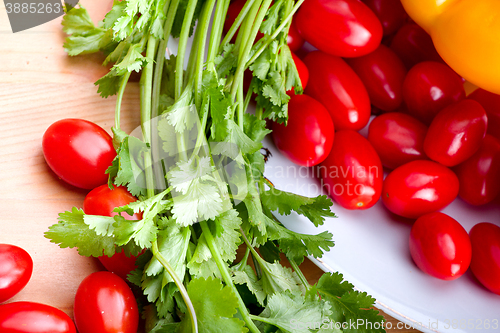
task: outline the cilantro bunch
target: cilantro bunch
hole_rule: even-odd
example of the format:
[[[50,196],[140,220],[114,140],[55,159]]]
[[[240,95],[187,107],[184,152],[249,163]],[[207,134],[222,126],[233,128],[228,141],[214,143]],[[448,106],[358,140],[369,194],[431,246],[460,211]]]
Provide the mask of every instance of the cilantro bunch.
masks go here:
[[[112,255],[120,249],[133,256],[147,249],[137,260],[138,268],[129,275],[129,281],[139,287],[143,295],[139,299],[149,332],[378,332],[382,318],[372,307],[374,299],[365,293],[358,292],[338,273],[325,273],[315,285],[310,285],[298,267],[306,256],[320,257],[334,245],[331,233],[325,232],[314,235],[299,234],[284,227],[272,212],[287,216],[293,212],[306,216],[315,227],[324,223],[324,218],[336,216],[329,210],[333,202],[325,196],[310,198],[279,190],[263,176],[265,165],[261,141],[270,132],[266,127],[266,119],[287,122],[287,91],[294,87],[297,93],[301,92],[300,82],[286,39],[292,16],[304,0],[248,0],[226,36],[222,31],[230,0],[125,0],[115,2],[103,21],[95,27],[84,7],[73,8],[64,15],[63,28],[68,35],[64,47],[70,56],[102,51],[107,57],[103,65],[113,64],[109,72],[95,83],[102,98],[117,94],[113,133],[118,155],[109,170],[109,187],[123,185],[140,200],[114,210],[119,213],[142,213],[142,220],[128,221],[119,214],[113,217],[88,215],[76,207],[59,215],[59,222],[50,227],[45,236],[60,246],[76,248],[84,256]],[[139,137],[124,133],[120,127],[120,107],[125,88],[133,71],[140,72],[141,132]],[[243,89],[243,74],[248,68],[254,75],[246,96]],[[177,38],[178,54],[165,56],[169,38]],[[255,113],[246,112],[253,93],[257,104]],[[281,265],[283,254],[291,264],[291,268]],[[187,54],[188,39],[192,35],[192,50]],[[255,42],[259,30],[265,36]],[[353,326],[353,322],[365,324]]]

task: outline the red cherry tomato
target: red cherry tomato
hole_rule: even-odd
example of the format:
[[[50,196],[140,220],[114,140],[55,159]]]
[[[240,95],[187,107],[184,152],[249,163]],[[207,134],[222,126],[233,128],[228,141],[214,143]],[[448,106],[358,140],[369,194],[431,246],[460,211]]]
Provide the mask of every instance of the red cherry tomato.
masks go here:
[[[427,124],[429,124],[438,112],[447,106],[459,101],[465,98],[465,92],[461,78],[450,68],[446,65],[441,63],[428,61],[417,64],[408,72],[403,84],[403,98],[407,106],[409,114]]]
[[[487,133],[478,151],[471,157],[454,168],[454,170],[458,177],[460,183],[459,196],[465,201],[473,205],[482,205],[492,201],[500,194],[500,141]]]
[[[482,222],[473,226],[469,233],[472,249],[472,258],[470,266],[471,270],[475,277],[479,280],[481,284],[494,293],[500,295],[500,227],[494,224],[486,222]]]
[[[415,23],[407,23],[399,29],[391,40],[390,47],[400,58],[403,62],[408,70],[418,63],[425,61],[435,61],[445,63],[435,49],[432,39],[428,33]]]
[[[383,171],[381,162],[376,152],[367,139],[357,132],[349,130],[344,130],[336,133],[334,142],[331,151],[326,160],[321,163],[319,167],[319,173],[322,179],[322,184],[325,188],[330,196],[341,206],[348,209],[366,209],[371,207],[379,200],[381,192],[383,179]]]
[[[79,333],[137,333],[139,315],[136,300],[131,290],[124,280],[110,272],[102,271],[89,274],[80,284],[76,292],[74,306],[74,320]]]
[[[96,124],[82,119],[64,119],[51,124],[44,134],[42,145],[44,157],[48,165],[61,179],[74,186],[86,189],[92,189],[103,184],[107,183],[108,176],[105,172],[117,154],[113,146],[112,139],[108,133]]]
[[[417,219],[413,225],[411,230],[409,244],[411,256],[418,267],[424,272],[434,277],[444,280],[453,280],[458,278],[464,274],[470,265],[471,259],[471,243],[465,229],[453,218],[441,212],[434,212],[422,216]]]
[[[305,93],[316,99],[326,107],[332,118],[336,130],[342,130],[346,129],[359,130],[366,126],[369,120],[371,110],[369,96],[361,80],[345,61],[338,57],[332,56],[320,51],[315,51],[310,53],[303,59],[309,71],[309,80]]]
[[[113,212],[114,208],[126,205],[137,200],[134,196],[131,195],[125,187],[119,186],[115,186],[112,191],[107,184],[98,187],[88,193],[83,202],[83,209],[85,213],[90,215],[113,216],[119,213]],[[105,256],[105,255],[98,257],[99,260],[107,270],[116,274],[125,280],[127,280],[127,275],[138,267],[135,264],[137,256],[126,256],[124,252],[120,251],[115,253],[112,257]],[[126,220],[138,220],[142,219],[142,214],[138,213],[131,216],[125,212],[121,214]]]
[[[459,189],[459,184],[457,176],[449,169],[442,165],[432,161],[422,160],[416,160],[403,165],[393,170],[385,179],[382,191],[382,199],[385,206],[392,212],[398,215],[409,218],[417,218],[425,214],[438,211],[442,209],[448,205],[457,197]]]
[[[292,52],[296,52],[297,51],[301,48],[305,41],[304,40],[300,35],[296,27],[295,21],[293,18],[288,32],[287,39],[287,44]]]
[[[289,117],[287,125],[273,123],[272,128],[272,134],[274,142],[277,148],[294,163],[305,166],[313,166],[323,161],[328,155],[332,146],[334,135],[334,126],[328,112],[322,104],[311,97],[306,95],[296,95],[290,98],[288,105],[288,111]]]
[[[404,65],[397,55],[389,48],[381,44],[376,50],[366,55],[360,57],[344,59],[356,73],[364,84],[368,93],[371,104],[384,111],[393,111],[400,107],[403,99],[402,90],[403,84],[406,74],[406,69]]]
[[[303,89],[305,89],[308,83],[309,77],[309,72],[306,66],[302,60],[296,55],[292,52],[291,54],[298,72],[301,83]],[[287,93],[290,97],[294,95],[295,95],[294,87],[289,91],[287,91]]]
[[[5,333],[76,333],[75,327],[70,317],[60,310],[51,306],[43,304],[31,302],[14,302],[0,305],[0,332]]]
[[[424,150],[428,157],[446,166],[454,166],[464,161],[473,155],[479,148],[483,139],[486,134],[487,122],[487,118],[486,113],[481,105],[477,102],[473,100],[464,100],[447,107],[440,111],[436,116],[429,127],[424,142]]]
[[[402,26],[407,22],[408,16],[405,11],[402,5],[400,0],[362,0],[374,13],[377,16],[381,23],[383,28],[383,35],[385,36],[390,35],[394,33]]]
[[[495,94],[487,91],[483,89],[479,88],[470,94],[467,98],[472,99],[478,102],[482,105],[486,112],[488,119],[488,126],[487,133],[495,137],[500,140],[500,95]]]
[[[33,262],[31,256],[23,249],[17,246],[8,244],[0,244],[0,303],[4,302],[14,296],[26,286],[31,277],[33,269]]]
[[[302,4],[300,9],[294,17],[299,34],[307,41],[318,49],[332,55],[343,57],[354,57],[367,54],[375,50],[381,42],[382,36],[382,26],[380,22],[373,12],[363,3],[357,0],[307,0]]]
[[[409,115],[398,112],[390,112],[374,118],[369,126],[368,139],[378,154],[381,160],[383,165],[390,169],[394,169],[408,162],[426,158],[423,148],[424,139],[428,128],[422,123]]]

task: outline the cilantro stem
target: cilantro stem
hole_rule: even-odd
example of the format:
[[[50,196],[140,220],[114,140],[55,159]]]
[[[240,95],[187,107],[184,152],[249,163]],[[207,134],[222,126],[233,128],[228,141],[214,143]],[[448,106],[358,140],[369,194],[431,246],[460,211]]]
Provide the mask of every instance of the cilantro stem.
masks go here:
[[[151,130],[150,126],[151,114],[152,91],[153,71],[154,64],[152,62],[148,62],[146,66],[144,67],[140,82],[141,108],[141,124],[143,136],[146,143],[150,143],[151,137]],[[146,57],[152,59],[156,51],[157,39],[153,36],[149,36],[147,46]]]
[[[211,30],[207,56],[207,69],[215,72],[215,64],[214,64],[220,45],[223,28],[230,0],[218,0],[215,10],[214,18],[212,24],[212,30]]]
[[[160,40],[156,57],[156,65],[154,73],[153,81],[152,96],[152,118],[158,117],[159,111],[159,105],[161,85],[166,52],[167,45],[173,23],[174,15],[169,15],[165,21],[163,29],[164,31],[164,37]],[[164,7],[164,15],[167,10],[170,10],[170,0],[166,0]],[[177,10],[178,0],[174,0],[172,6],[175,13]]]
[[[198,21],[199,24],[196,29],[199,34],[197,48],[196,50],[197,54],[195,68],[194,79],[195,81],[194,88],[195,103],[197,110],[200,110],[202,97],[202,82],[203,66],[205,54],[206,41],[209,25],[210,18],[212,14],[215,4],[215,0],[207,0],[203,5],[202,11]]]
[[[177,57],[176,61],[175,80],[174,95],[176,100],[181,96],[183,85],[184,63],[184,59],[189,35],[191,28],[191,24],[193,17],[197,4],[197,0],[189,0],[188,3],[183,21],[179,40],[178,47]]]
[[[247,67],[251,65],[261,54],[278,35],[291,21],[294,14],[300,7],[305,0],[298,0],[287,17],[285,18],[272,35],[264,37],[262,38],[266,38],[261,46],[253,55],[247,63]]]
[[[180,279],[175,272],[173,268],[161,253],[158,248],[156,239],[152,244],[152,253],[170,275],[179,289],[180,292],[183,299],[186,304],[191,320],[192,328],[192,333],[198,333],[198,326],[197,319],[193,304],[190,299],[186,289],[183,283]]]
[[[297,275],[301,281],[307,291],[309,291],[311,287],[309,283],[303,274],[299,267],[295,261],[295,260],[288,258],[289,262]]]
[[[222,258],[215,244],[214,238],[206,221],[201,221],[200,224],[208,246],[212,254],[218,268],[226,285],[229,286],[232,291],[237,298],[240,314],[247,325],[249,329],[252,333],[260,333],[260,331],[252,320],[251,321],[250,314],[246,306],[235,286],[233,282],[227,267]]]
[[[219,48],[219,52],[223,52],[222,51],[223,46],[227,44],[234,36],[243,21],[256,0],[248,0],[242,8],[240,12],[236,18],[233,24],[226,35],[221,43]]]
[[[240,54],[239,61],[235,74],[235,81],[232,86],[231,93],[232,100],[236,100],[235,99],[237,92],[238,86],[242,85],[243,79],[244,71],[247,67],[246,62],[251,50],[258,32],[268,10],[273,0],[264,0],[260,8],[254,21],[250,21],[254,24],[251,28],[250,33],[248,40],[244,40],[245,44],[243,49]],[[237,105],[239,115],[243,113],[243,105]],[[250,20],[253,18],[250,16],[245,19]]]
[[[117,97],[115,109],[115,129],[120,130],[121,109],[121,107],[124,91],[130,77],[131,73],[127,71],[127,72],[122,78],[119,89],[117,95]]]

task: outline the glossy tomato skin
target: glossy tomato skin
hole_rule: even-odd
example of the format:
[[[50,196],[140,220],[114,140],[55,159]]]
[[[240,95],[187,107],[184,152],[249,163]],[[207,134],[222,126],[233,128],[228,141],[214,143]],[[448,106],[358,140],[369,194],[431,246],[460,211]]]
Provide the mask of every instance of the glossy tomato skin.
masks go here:
[[[295,21],[293,18],[288,32],[287,39],[287,44],[292,52],[296,52],[297,51],[301,48],[305,41],[299,33],[296,26]]]
[[[29,302],[14,302],[0,305],[0,332],[5,333],[76,333],[75,326],[69,316],[62,311],[51,306],[39,303]]]
[[[480,147],[476,153],[471,157],[458,165],[453,169],[457,175],[460,183],[459,196],[468,203],[474,205],[482,205],[493,201],[500,193],[500,141],[491,135],[487,134],[482,142]]]
[[[482,105],[486,112],[488,119],[488,128],[487,133],[495,137],[500,141],[500,95],[492,93],[480,88],[478,88],[469,95],[467,97],[468,99],[472,99],[478,102]]]
[[[374,13],[380,21],[383,28],[383,35],[386,36],[390,35],[394,33],[402,26],[407,22],[408,16],[402,5],[400,0],[362,0]]]
[[[309,80],[305,93],[316,99],[326,107],[332,118],[336,130],[352,129],[350,130],[361,130],[369,121],[371,110],[369,96],[361,80],[357,75],[347,64],[343,59],[325,53],[320,51],[314,51],[305,56],[304,61],[309,71]]]
[[[309,72],[305,64],[304,63],[295,53],[291,52],[293,60],[297,69],[301,83],[303,89],[305,89],[307,86],[309,79]],[[291,98],[291,96],[295,95],[295,91],[294,87],[289,91],[287,91],[287,93]]]
[[[399,112],[390,112],[378,116],[373,119],[369,126],[368,139],[378,154],[384,166],[390,169],[394,169],[402,165],[415,160],[426,159],[423,147],[427,128],[424,124],[409,115]]]
[[[419,217],[412,226],[409,243],[410,252],[414,262],[422,271],[434,277],[444,280],[453,280],[458,278],[466,272],[471,262],[471,242],[465,229],[453,218],[441,212],[434,212]]]
[[[322,162],[318,168],[318,172],[321,177],[322,184],[331,198],[335,200],[338,204],[347,209],[366,209],[371,207],[376,204],[380,197],[383,179],[383,170],[381,162],[376,152],[367,139],[357,132],[350,130],[343,130],[336,132],[332,149],[326,160]]]
[[[403,99],[402,90],[404,80],[407,72],[405,66],[396,54],[386,46],[381,44],[376,50],[366,55],[360,57],[344,59],[357,74],[365,86],[369,96],[371,104],[384,111],[393,111],[400,107]]]
[[[103,184],[107,183],[108,176],[105,172],[112,162],[116,155],[110,135],[103,129],[94,123],[81,119],[63,119],[54,123],[48,128],[44,134],[42,144],[43,153],[46,161],[49,166],[55,173],[59,177],[66,182],[74,186],[85,189],[92,189]]]
[[[472,100],[462,100],[460,102],[450,105],[439,112],[433,120],[427,132],[424,142],[424,151],[429,158],[446,166],[455,166],[472,156],[479,148],[483,139],[486,134],[487,124],[487,116],[485,111],[481,105],[477,102]]]
[[[28,252],[17,246],[9,244],[0,244],[0,303],[4,302],[14,296],[26,286],[31,277],[33,269],[33,261]]]
[[[136,300],[131,290],[123,279],[112,273],[105,271],[92,273],[82,280],[76,292],[74,306],[74,320],[79,333],[137,333],[139,315]]]
[[[363,3],[357,0],[307,0],[301,6],[300,10],[296,13],[294,18],[300,35],[307,41],[318,49],[332,55],[343,57],[354,57],[367,54],[375,50],[381,42],[383,32],[381,23],[372,11]]]
[[[385,178],[382,193],[382,200],[387,209],[396,214],[408,218],[415,219],[425,214],[439,211],[448,205],[457,197],[459,189],[459,182],[457,177],[450,169],[436,162],[424,160],[417,160],[405,164],[395,169]]]
[[[288,113],[289,117],[287,125],[275,123],[272,126],[272,136],[275,144],[279,151],[293,162],[299,165],[306,166],[313,166],[323,161],[328,155],[331,149],[334,138],[334,126],[328,112],[322,104],[311,97],[306,95],[296,95],[290,98],[288,105]]]
[[[425,61],[435,61],[445,63],[435,49],[432,39],[428,33],[415,23],[407,23],[400,28],[393,37],[390,42],[390,48],[398,55],[405,65],[408,70],[418,63]]]
[[[438,62],[426,61],[415,65],[407,74],[403,83],[403,98],[408,109],[409,114],[428,125],[440,110],[465,98],[465,92],[462,80],[453,70],[446,65]]]
[[[114,208],[126,205],[137,200],[134,196],[132,196],[124,186],[116,186],[111,190],[107,184],[98,187],[89,192],[85,198],[83,204],[83,209],[85,213],[90,215],[113,216],[119,213],[113,212]],[[123,279],[127,281],[127,275],[138,267],[135,264],[137,256],[126,256],[124,252],[120,251],[109,257],[105,255],[98,257],[98,259],[108,271],[115,273]],[[127,220],[142,220],[142,214],[138,213],[131,216],[124,212],[120,214]]]
[[[487,222],[483,222],[477,224],[472,227],[469,233],[472,249],[472,258],[470,266],[471,270],[475,277],[479,280],[481,284],[495,294],[500,295],[500,227],[494,224]]]

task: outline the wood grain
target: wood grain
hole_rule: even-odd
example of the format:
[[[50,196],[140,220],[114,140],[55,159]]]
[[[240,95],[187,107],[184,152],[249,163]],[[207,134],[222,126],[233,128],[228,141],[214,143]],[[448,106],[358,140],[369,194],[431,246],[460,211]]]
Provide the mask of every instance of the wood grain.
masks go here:
[[[109,131],[113,123],[115,98],[101,99],[93,83],[108,70],[101,65],[103,58],[100,54],[71,58],[66,55],[62,47],[64,35],[61,30],[61,18],[26,31],[12,34],[3,2],[0,2],[0,204],[2,215],[0,222],[0,243],[8,243],[20,246],[28,251],[34,260],[33,275],[27,287],[10,301],[33,301],[48,304],[61,309],[72,316],[72,305],[75,292],[81,280],[90,273],[104,268],[95,259],[82,257],[73,249],[61,249],[43,237],[48,227],[56,222],[58,213],[69,209],[73,206],[81,207],[86,191],[76,189],[66,184],[56,177],[46,165],[41,150],[41,139],[44,132],[51,123],[63,118],[83,118],[96,123]],[[122,106],[122,129],[130,132],[139,125],[139,91],[137,83],[130,83],[127,88]],[[82,2],[89,10],[94,21],[101,20],[111,5],[111,1],[87,1]],[[309,260],[301,266],[309,280],[314,283],[323,272]],[[387,332],[413,333],[419,331],[410,329],[392,329]],[[386,315],[386,319],[395,327],[398,320]]]

